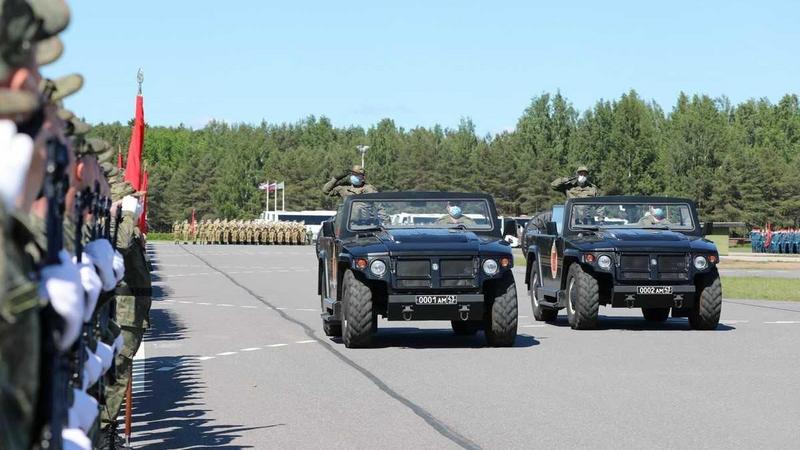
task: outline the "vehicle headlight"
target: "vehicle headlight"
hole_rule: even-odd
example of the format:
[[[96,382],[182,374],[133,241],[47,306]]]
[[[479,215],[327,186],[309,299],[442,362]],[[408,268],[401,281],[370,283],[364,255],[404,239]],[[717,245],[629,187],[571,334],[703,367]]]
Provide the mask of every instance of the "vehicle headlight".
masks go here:
[[[599,267],[605,270],[607,270],[611,268],[612,262],[611,258],[607,255],[602,255],[598,258],[597,263]]]
[[[386,270],[386,265],[383,261],[379,260],[376,260],[371,263],[370,268],[371,273],[377,277],[381,277],[385,274]]]
[[[488,259],[484,261],[482,266],[484,273],[491,276],[496,274],[498,271],[498,265],[496,261],[492,259]]]
[[[703,256],[698,256],[694,258],[694,267],[698,270],[705,270],[708,266],[708,260]]]

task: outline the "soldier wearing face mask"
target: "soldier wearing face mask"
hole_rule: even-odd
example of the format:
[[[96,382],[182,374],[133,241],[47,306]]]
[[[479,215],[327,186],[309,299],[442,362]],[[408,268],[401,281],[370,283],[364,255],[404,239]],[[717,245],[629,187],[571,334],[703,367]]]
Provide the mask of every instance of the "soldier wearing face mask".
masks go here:
[[[561,177],[554,180],[551,184],[552,189],[564,193],[568,199],[575,198],[595,197],[599,195],[599,190],[594,184],[589,181],[589,169],[585,166],[579,166],[576,171],[576,175],[572,177]]]
[[[353,195],[378,192],[371,184],[367,184],[365,180],[365,171],[360,165],[356,165],[346,172],[333,177],[324,185],[322,189],[325,194],[332,197],[339,197],[344,198]]]

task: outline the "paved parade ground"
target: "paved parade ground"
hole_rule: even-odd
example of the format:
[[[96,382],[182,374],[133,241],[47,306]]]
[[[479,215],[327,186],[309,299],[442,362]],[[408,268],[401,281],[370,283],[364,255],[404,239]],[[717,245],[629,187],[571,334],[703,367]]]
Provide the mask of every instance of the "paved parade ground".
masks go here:
[[[153,323],[136,361],[133,447],[138,448],[318,448],[323,449],[432,448],[796,448],[800,439],[800,302],[725,301],[720,326],[716,331],[689,331],[686,319],[671,319],[663,324],[645,324],[639,310],[601,308],[600,330],[572,331],[563,315],[556,324],[535,323],[522,278],[518,272],[519,332],[514,348],[485,348],[483,337],[456,337],[447,322],[380,322],[375,348],[352,350],[322,334],[313,247],[241,246],[185,246],[157,242],[149,246],[154,272]]]

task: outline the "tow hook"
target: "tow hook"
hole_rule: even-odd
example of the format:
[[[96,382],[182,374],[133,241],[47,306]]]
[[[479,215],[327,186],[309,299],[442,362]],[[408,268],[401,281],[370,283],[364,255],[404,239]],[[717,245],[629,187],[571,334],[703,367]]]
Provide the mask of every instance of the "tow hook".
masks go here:
[[[684,308],[684,297],[682,294],[678,294],[674,296],[674,302],[675,308],[680,309]]]
[[[626,305],[629,308],[633,308],[634,306],[635,300],[635,296],[633,295],[627,295],[625,299]]]
[[[469,316],[470,308],[468,305],[462,305],[459,310],[459,316],[462,321],[466,321],[469,320]]]
[[[406,307],[405,305],[402,311],[402,316],[405,321],[410,321],[412,318],[413,311],[413,307],[411,305],[407,305]]]

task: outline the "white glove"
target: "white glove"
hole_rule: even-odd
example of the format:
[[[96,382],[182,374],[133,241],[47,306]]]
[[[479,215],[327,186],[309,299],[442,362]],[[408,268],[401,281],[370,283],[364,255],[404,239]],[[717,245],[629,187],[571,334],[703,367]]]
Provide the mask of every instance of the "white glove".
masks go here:
[[[85,292],[81,283],[81,278],[78,268],[72,261],[68,253],[63,250],[59,254],[61,264],[45,266],[41,271],[41,282],[39,288],[39,292],[42,297],[48,299],[53,308],[64,320],[64,331],[57,346],[61,351],[67,351],[80,335],[84,316]]]
[[[98,414],[98,402],[84,391],[77,389],[73,389],[73,403],[68,412],[68,427],[73,429],[77,428],[87,433],[91,428]]]
[[[96,355],[100,358],[102,365],[102,372],[104,373],[108,371],[112,364],[114,356],[113,349],[112,347],[102,342],[97,342]]]
[[[62,432],[63,450],[92,450],[92,442],[81,429],[73,428],[63,428]]]
[[[85,291],[85,305],[83,319],[85,323],[90,321],[94,312],[102,287],[102,282],[97,273],[94,265],[89,255],[84,252],[82,256],[82,260],[78,267],[81,278],[81,283]]]
[[[121,333],[115,338],[115,339],[112,346],[115,355],[120,353],[122,351],[124,344],[124,339]]]
[[[135,219],[138,220],[138,216],[141,215],[142,209],[138,199],[132,196],[128,195],[122,199],[122,212],[129,212],[133,214]]]
[[[125,273],[124,259],[119,251],[114,250],[113,265],[113,270],[116,277],[117,283],[121,282],[124,277]]]
[[[88,355],[84,365],[83,382],[83,389],[85,390],[94,385],[99,379],[102,373],[102,363],[101,359],[87,348],[86,351]]]
[[[32,139],[26,134],[17,133],[16,125],[11,120],[0,120],[0,198],[5,204],[8,210],[14,209],[16,201],[23,187],[32,157],[34,148]]]
[[[113,265],[114,251],[110,243],[107,239],[97,239],[87,244],[84,251],[89,254],[94,263],[97,268],[98,273],[103,284],[103,291],[112,291],[116,286],[116,278],[113,269]]]

